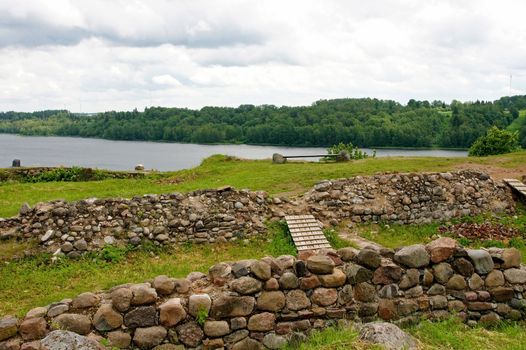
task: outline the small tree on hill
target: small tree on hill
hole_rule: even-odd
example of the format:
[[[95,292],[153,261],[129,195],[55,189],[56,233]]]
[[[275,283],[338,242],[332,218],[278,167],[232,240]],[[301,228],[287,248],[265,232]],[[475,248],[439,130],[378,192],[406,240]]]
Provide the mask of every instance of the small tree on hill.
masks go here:
[[[478,138],[472,145],[469,150],[469,156],[487,156],[508,153],[516,151],[520,148],[518,138],[518,132],[512,132],[500,129],[494,126],[488,130],[486,134]]]

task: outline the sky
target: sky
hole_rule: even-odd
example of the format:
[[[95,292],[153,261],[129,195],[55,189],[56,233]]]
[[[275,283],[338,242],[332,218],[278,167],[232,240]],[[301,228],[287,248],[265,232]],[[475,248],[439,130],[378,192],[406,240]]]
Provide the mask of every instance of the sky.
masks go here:
[[[264,0],[0,0],[0,110],[28,111],[63,108],[76,112],[143,109],[148,106],[200,108],[204,106],[237,106],[241,104],[308,105],[320,99],[373,97],[406,103],[409,99],[452,101],[494,100],[507,95],[526,94],[526,1],[518,0]]]

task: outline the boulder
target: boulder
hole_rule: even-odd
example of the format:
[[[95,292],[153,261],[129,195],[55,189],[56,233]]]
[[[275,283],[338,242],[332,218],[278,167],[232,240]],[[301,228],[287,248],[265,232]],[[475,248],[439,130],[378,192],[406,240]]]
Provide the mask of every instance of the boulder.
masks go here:
[[[80,350],[98,350],[100,349],[96,341],[94,341],[70,331],[62,330],[56,330],[49,333],[41,342],[42,348],[48,350],[73,350],[71,349]]]
[[[338,297],[338,293],[336,289],[332,288],[318,288],[313,291],[313,293],[311,297],[312,302],[320,306],[321,306],[325,307],[333,304],[337,301]]]
[[[26,319],[20,324],[19,329],[19,333],[24,340],[27,341],[43,338],[46,334],[47,330],[47,324],[46,320],[42,317],[36,317],[34,318]]]
[[[289,310],[291,310],[295,311],[307,308],[311,305],[311,303],[304,291],[300,290],[293,290],[289,292],[288,292],[286,296],[286,305]]]
[[[107,338],[110,346],[115,347],[119,349],[124,349],[129,348],[132,339],[130,334],[126,333],[122,331],[112,331],[107,334]]]
[[[521,263],[521,254],[519,250],[515,248],[507,248],[509,249],[504,249],[502,255],[503,265],[502,263],[502,268],[506,269],[515,267],[519,268]]]
[[[124,324],[129,328],[147,327],[157,325],[157,312],[154,306],[142,306],[134,309],[125,314],[124,320]]]
[[[87,293],[83,293],[74,298],[71,305],[73,309],[80,309],[89,308],[93,307],[98,304],[99,300],[99,298],[96,294],[88,292]]]
[[[293,272],[286,272],[280,277],[279,282],[279,284],[282,289],[293,289],[297,288],[299,283],[298,278]]]
[[[188,308],[189,314],[195,317],[200,313],[198,312],[205,312],[208,314],[210,310],[212,304],[212,300],[208,294],[194,294],[189,297],[189,301]]]
[[[256,293],[262,290],[262,282],[254,278],[245,276],[239,278],[232,281],[231,286],[235,291],[241,294],[247,295]]]
[[[334,260],[325,255],[313,255],[307,259],[307,267],[312,273],[317,274],[331,274],[335,266]]]
[[[276,319],[276,315],[274,313],[266,312],[253,315],[249,318],[247,327],[249,331],[264,332],[269,331],[274,329]]]
[[[284,293],[280,291],[263,291],[257,299],[257,308],[261,310],[268,311],[276,312],[281,310],[285,306],[285,302],[286,302]]]
[[[159,326],[152,326],[154,327],[142,328],[137,328],[134,334],[133,341],[139,348],[144,349],[149,349],[154,347],[162,343],[167,334],[167,330],[163,327]]]
[[[456,240],[448,237],[442,237],[427,244],[426,248],[430,256],[430,260],[434,263],[438,263],[446,260],[450,258],[455,252],[458,245]]]
[[[53,321],[60,329],[65,330],[71,331],[83,335],[87,335],[91,330],[91,321],[89,317],[85,315],[79,314],[62,314],[53,319]]]
[[[18,323],[18,319],[14,317],[8,316],[1,318],[0,321],[0,341],[2,341],[11,337],[17,334],[18,329],[17,325]]]
[[[175,287],[175,280],[170,278],[169,277],[164,275],[160,275],[155,278],[153,282],[153,287],[157,292],[158,293],[162,295],[168,295],[172,293],[174,291]]]
[[[485,283],[486,287],[490,288],[490,289],[495,287],[502,286],[504,285],[505,281],[503,273],[499,270],[493,270],[486,276]]]
[[[430,261],[430,257],[426,250],[425,246],[421,244],[416,244],[418,245],[413,245],[402,248],[396,252],[394,256],[394,260],[399,263],[411,268],[418,268],[423,267],[428,265]]]
[[[213,318],[221,318],[242,316],[246,316],[251,314],[254,308],[256,303],[254,298],[249,296],[242,296],[238,297],[224,294],[225,295],[221,295],[214,299],[211,309],[210,314]]]
[[[494,264],[493,260],[488,252],[484,250],[478,250],[468,249],[467,252],[468,256],[471,260],[474,266],[475,271],[479,274],[486,274],[490,272],[494,269]]]
[[[375,284],[381,284],[385,285],[393,283],[400,281],[402,274],[402,269],[397,265],[384,265],[386,266],[381,266],[376,269],[373,275],[372,282]]]
[[[434,277],[437,282],[443,284],[447,283],[448,280],[453,276],[454,272],[450,264],[446,263],[438,263],[440,264],[433,266]]]
[[[221,337],[230,333],[230,327],[227,321],[206,321],[204,324],[204,334],[209,337]]]
[[[168,300],[159,306],[160,317],[160,324],[166,327],[173,327],[186,318],[187,314],[184,308],[181,304],[180,298],[174,298]]]
[[[180,341],[187,346],[193,348],[197,347],[204,337],[204,332],[198,324],[194,322],[188,322],[177,327],[176,330]]]
[[[133,296],[131,289],[127,288],[119,288],[111,292],[111,298],[113,307],[117,310],[121,312],[127,311],[130,307]]]
[[[123,318],[121,314],[117,312],[112,308],[111,304],[104,304],[99,308],[93,317],[93,324],[97,330],[102,331],[109,331],[115,329],[119,327],[123,324]]]
[[[322,286],[329,288],[338,287],[342,286],[345,284],[347,277],[345,273],[342,270],[338,269],[334,269],[332,273],[323,275],[318,275],[318,278]]]
[[[157,294],[156,290],[148,285],[144,284],[136,284],[130,288],[133,295],[131,301],[131,305],[143,305],[150,304],[154,303],[157,299]]]
[[[271,278],[271,266],[267,263],[263,261],[259,260],[254,262],[253,262],[251,266],[250,267],[251,272],[259,279],[265,281]]]
[[[361,249],[356,258],[356,260],[359,264],[367,267],[373,269],[375,269],[379,267],[381,263],[381,257],[379,253],[375,250],[367,248],[363,248],[365,249]]]
[[[360,331],[360,339],[373,344],[377,344],[388,350],[394,350],[405,349],[409,350],[418,348],[416,342],[413,337],[403,331],[394,324],[385,322],[380,322],[378,323],[369,323],[363,326]]]
[[[526,270],[523,269],[511,268],[504,271],[504,275],[507,281],[512,284],[525,284],[526,282]]]

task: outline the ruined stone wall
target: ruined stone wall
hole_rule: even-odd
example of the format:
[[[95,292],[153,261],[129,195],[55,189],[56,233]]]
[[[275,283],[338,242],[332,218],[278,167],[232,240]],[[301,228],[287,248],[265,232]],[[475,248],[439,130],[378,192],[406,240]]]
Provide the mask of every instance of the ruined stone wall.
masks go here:
[[[9,181],[26,181],[33,182],[32,179],[35,179],[42,175],[59,170],[67,171],[73,169],[70,167],[13,167],[11,168],[0,168],[0,182]],[[87,181],[113,178],[114,179],[144,178],[145,174],[142,172],[118,171],[93,169],[91,168],[77,168],[78,180],[74,181]]]
[[[139,244],[148,241],[158,244],[177,244],[185,242],[201,243],[224,242],[265,233],[264,221],[283,218],[286,214],[302,214],[311,213],[324,224],[338,224],[343,220],[351,220],[355,222],[369,222],[422,223],[447,220],[454,217],[484,213],[511,213],[514,209],[514,203],[510,189],[505,184],[495,182],[485,174],[473,171],[463,171],[454,173],[390,174],[321,182],[303,196],[293,200],[285,198],[269,198],[265,192],[240,191],[227,187],[216,190],[205,190],[184,194],[148,195],[131,199],[89,199],[76,202],[56,201],[38,204],[33,209],[26,205],[21,208],[19,216],[8,219],[0,219],[0,238],[37,239],[44,251],[76,257],[86,251],[99,249],[108,244]]]
[[[146,240],[159,244],[177,244],[185,242],[200,243],[225,242],[251,236],[265,231],[263,220],[268,211],[267,202],[267,195],[263,192],[237,191],[227,187],[217,190],[195,191],[187,194],[175,193],[167,195],[147,195],[130,199],[88,199],[75,202],[59,201],[41,203],[32,208],[23,206],[18,217],[0,221],[0,231],[3,238],[14,237],[21,239],[37,238],[44,250],[75,257],[86,251],[99,249],[108,244],[140,244]]]
[[[367,322],[381,319],[403,324],[417,322],[421,319],[443,319],[454,315],[469,323],[493,323],[500,319],[519,320],[526,318],[526,268],[520,265],[521,257],[517,249],[468,250],[460,247],[451,238],[441,238],[427,245],[414,245],[394,251],[365,249],[358,251],[349,248],[302,254],[297,258],[292,256],[266,257],[259,260],[245,260],[232,263],[220,263],[210,268],[208,274],[196,273],[177,279],[161,276],[142,284],[122,285],[105,292],[89,293],[31,310],[21,320],[11,317],[0,318],[0,349],[40,349],[41,341],[52,329],[68,330],[124,350],[133,346],[145,349],[225,348],[230,349],[278,349],[293,337],[302,337],[314,329],[322,329],[341,319]]]
[[[424,223],[435,221],[444,221],[455,217],[476,215],[483,213],[509,213],[514,211],[514,204],[510,188],[500,182],[493,181],[487,174],[476,171],[459,171],[461,172],[441,173],[385,174],[366,177],[358,176],[348,179],[321,182],[305,195],[305,201],[316,216],[325,221],[346,219],[355,222],[391,222],[403,224]]]

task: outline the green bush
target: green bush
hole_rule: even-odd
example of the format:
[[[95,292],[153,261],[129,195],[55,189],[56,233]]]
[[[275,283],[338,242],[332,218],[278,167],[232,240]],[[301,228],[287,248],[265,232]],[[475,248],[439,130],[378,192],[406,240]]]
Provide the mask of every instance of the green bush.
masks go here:
[[[350,159],[356,160],[369,158],[369,155],[365,152],[361,150],[356,146],[354,146],[351,142],[347,143],[341,142],[332,146],[327,149],[328,154],[335,155],[339,154],[341,151],[345,151],[349,153]],[[377,155],[375,149],[371,157],[373,158]],[[327,159],[333,159],[332,158]]]
[[[489,129],[485,135],[478,138],[472,145],[469,150],[469,156],[485,156],[509,153],[516,151],[520,149],[518,138],[518,132],[512,132],[500,129],[494,126]]]

